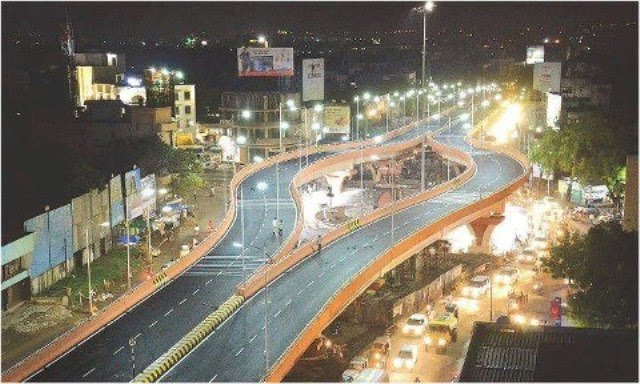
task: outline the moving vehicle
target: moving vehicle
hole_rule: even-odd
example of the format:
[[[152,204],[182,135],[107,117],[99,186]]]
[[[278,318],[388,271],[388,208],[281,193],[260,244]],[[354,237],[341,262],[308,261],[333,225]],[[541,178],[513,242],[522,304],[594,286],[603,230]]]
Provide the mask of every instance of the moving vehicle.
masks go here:
[[[517,259],[519,262],[526,263],[535,263],[537,259],[537,255],[535,250],[531,248],[527,248],[517,255]]]
[[[410,316],[405,324],[402,329],[402,333],[410,335],[421,336],[424,332],[426,326],[428,322],[427,316],[423,314],[417,313]]]
[[[401,348],[396,357],[394,358],[393,363],[394,368],[399,369],[405,368],[411,370],[415,367],[417,360],[418,353],[418,349],[416,345],[408,344],[404,344]]]
[[[519,278],[519,272],[517,268],[509,267],[505,267],[500,270],[495,276],[495,281],[502,284],[509,285],[513,284],[517,282]]]
[[[350,382],[354,381],[357,375],[362,371],[368,367],[368,358],[361,356],[355,356],[350,362],[348,369],[343,372],[342,377],[342,382]]]
[[[369,352],[369,356],[370,366],[378,368],[385,368],[390,348],[390,336],[383,336],[375,339],[375,340]]]
[[[470,280],[468,285],[463,288],[463,295],[474,298],[478,298],[478,297],[487,293],[490,287],[490,282],[489,277],[481,275],[474,277]]]
[[[435,348],[436,352],[441,353],[447,352],[446,351],[447,346],[457,340],[458,324],[458,320],[452,313],[444,313],[439,315],[429,323],[424,339],[425,349],[428,351],[430,347]]]
[[[383,369],[379,369],[367,368],[361,372],[354,378],[354,382],[375,383],[386,383],[390,381],[389,376],[387,371]]]

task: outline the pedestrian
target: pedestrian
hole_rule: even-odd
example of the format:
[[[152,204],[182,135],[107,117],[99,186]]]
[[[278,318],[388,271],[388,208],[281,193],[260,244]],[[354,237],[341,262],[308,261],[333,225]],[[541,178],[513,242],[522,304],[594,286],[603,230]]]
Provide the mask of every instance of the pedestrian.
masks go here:
[[[215,194],[215,188],[216,187],[212,186],[210,188],[210,197],[213,197]]]
[[[321,243],[322,238],[321,235],[318,235],[316,240],[318,249],[318,252],[319,254],[322,248],[322,241]]]
[[[198,244],[198,240],[194,237],[192,240],[192,249],[196,247]]]
[[[214,229],[212,220],[208,220],[208,228],[209,232],[213,232]]]
[[[193,197],[194,195],[194,201],[197,201],[197,192],[194,192]]]
[[[282,237],[283,235],[283,220],[281,219],[278,225],[278,233],[279,237]]]
[[[195,236],[197,237],[199,233],[200,228],[199,227],[197,224],[194,229]]]
[[[278,232],[278,220],[275,216],[272,222],[272,230],[273,236],[276,236]]]
[[[420,383],[420,381],[419,377],[417,377],[414,379],[414,383]]]

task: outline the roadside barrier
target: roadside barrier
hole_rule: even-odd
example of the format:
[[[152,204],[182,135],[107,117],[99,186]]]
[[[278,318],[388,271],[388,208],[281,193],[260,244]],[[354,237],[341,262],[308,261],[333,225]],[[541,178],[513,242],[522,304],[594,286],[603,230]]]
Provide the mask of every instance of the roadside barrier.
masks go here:
[[[230,298],[175,344],[165,353],[134,378],[133,382],[147,383],[154,382],[165,373],[187,354],[192,350],[236,311],[244,301],[244,297],[235,295]]]

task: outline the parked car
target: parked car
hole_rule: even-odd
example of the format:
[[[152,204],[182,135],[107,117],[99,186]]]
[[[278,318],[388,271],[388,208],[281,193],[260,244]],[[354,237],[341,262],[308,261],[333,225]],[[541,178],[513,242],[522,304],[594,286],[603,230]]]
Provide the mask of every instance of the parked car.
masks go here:
[[[513,284],[517,282],[519,278],[519,271],[517,268],[509,267],[505,267],[498,271],[495,277],[495,281],[502,284],[509,285]]]
[[[527,263],[531,264],[536,262],[537,258],[537,254],[535,250],[531,248],[527,248],[520,252],[517,256],[517,260],[522,263]]]
[[[435,348],[436,352],[442,353],[446,352],[446,347],[457,340],[458,325],[458,321],[456,317],[449,313],[444,313],[437,316],[434,320],[430,322],[424,338],[425,350],[429,351],[429,348]]]

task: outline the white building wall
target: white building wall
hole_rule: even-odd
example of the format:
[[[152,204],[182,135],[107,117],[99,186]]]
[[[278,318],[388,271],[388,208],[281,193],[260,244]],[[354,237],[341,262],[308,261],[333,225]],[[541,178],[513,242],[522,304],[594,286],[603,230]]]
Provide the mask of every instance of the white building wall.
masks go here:
[[[186,128],[196,123],[196,100],[195,85],[181,84],[175,86],[175,100],[174,104],[175,108],[175,115],[178,128]]]

